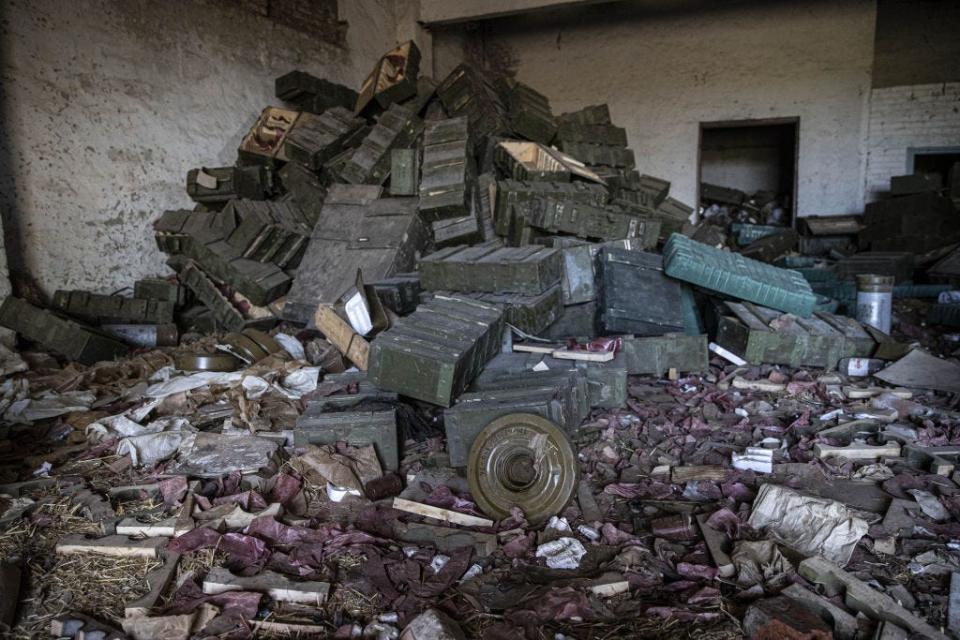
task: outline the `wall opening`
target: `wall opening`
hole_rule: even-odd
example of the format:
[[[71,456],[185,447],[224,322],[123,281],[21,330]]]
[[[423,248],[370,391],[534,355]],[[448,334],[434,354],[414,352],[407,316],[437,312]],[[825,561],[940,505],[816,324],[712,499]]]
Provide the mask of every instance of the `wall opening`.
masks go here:
[[[906,170],[908,174],[913,173],[939,174],[942,184],[947,185],[949,177],[949,173],[954,164],[960,162],[960,147],[923,147],[921,148],[909,148]]]
[[[700,128],[698,200],[705,211],[712,203],[729,208],[731,204],[705,199],[712,193],[703,189],[704,183],[742,192],[747,198],[739,216],[730,210],[730,215],[761,224],[779,224],[793,226],[796,208],[797,158],[799,118],[733,121],[701,123]]]

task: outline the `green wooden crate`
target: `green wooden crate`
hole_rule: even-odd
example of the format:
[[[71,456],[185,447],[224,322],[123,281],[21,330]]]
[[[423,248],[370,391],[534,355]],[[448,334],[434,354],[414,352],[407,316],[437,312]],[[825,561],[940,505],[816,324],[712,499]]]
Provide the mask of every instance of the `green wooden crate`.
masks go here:
[[[302,165],[314,171],[319,171],[324,163],[345,149],[344,145],[354,131],[364,125],[364,121],[354,116],[353,112],[343,107],[334,107],[321,114],[302,113],[283,140],[284,152],[289,160]]]
[[[262,164],[242,167],[235,166],[210,168],[196,168],[188,171],[186,181],[186,190],[189,197],[197,203],[223,203],[235,198],[263,199],[269,190],[268,170]]]
[[[76,290],[57,290],[52,298],[51,305],[53,309],[92,324],[161,324],[173,322],[175,302],[171,302],[141,298],[132,298],[116,295],[105,295]]]
[[[380,388],[442,406],[449,406],[499,349],[503,327],[503,312],[495,306],[467,298],[451,296],[436,296],[434,300],[421,304],[414,313],[399,320],[392,328],[381,334],[371,343],[368,361],[368,376],[371,383]]]
[[[307,444],[325,445],[343,442],[355,446],[373,445],[384,468],[388,470],[395,471],[399,469],[399,451],[397,434],[396,409],[392,406],[384,404],[376,409],[366,409],[363,401],[353,400],[357,405],[354,410],[340,406],[337,411],[313,410],[309,404],[305,413],[298,418],[294,431],[294,442],[298,447]]]
[[[23,300],[12,296],[7,296],[0,306],[0,325],[12,330],[28,340],[35,342],[50,350],[82,364],[91,365],[101,361],[109,361],[128,353],[128,347],[123,343],[82,325],[59,317],[48,311],[38,308]]]
[[[598,324],[604,332],[611,334],[661,335],[667,333],[682,332],[685,328],[682,283],[664,275],[661,255],[604,246],[597,258],[599,290],[598,307]]]
[[[559,251],[547,247],[531,246],[515,248],[503,247],[476,246],[472,247],[452,247],[422,258],[420,262],[421,282],[426,290],[471,291],[494,293],[512,293],[535,295],[542,293],[559,282],[561,269],[561,257]]]
[[[608,104],[597,104],[588,106],[576,111],[562,114],[558,118],[559,123],[568,123],[589,125],[602,124],[611,124],[611,118]]]
[[[660,222],[630,210],[612,206],[596,206],[555,198],[547,197],[532,199],[514,209],[514,229],[524,224],[549,233],[563,233],[586,239],[608,241],[629,238],[638,238],[646,248],[654,247],[660,232]]]
[[[418,193],[420,179],[420,160],[419,149],[415,148],[391,149],[390,194],[394,196],[412,196]]]
[[[393,148],[408,148],[422,132],[423,124],[416,114],[412,106],[408,105],[391,104],[387,111],[381,114],[378,120],[356,149],[351,150],[338,173],[340,178],[347,183],[379,185],[384,182],[389,172],[391,159],[390,152]]]
[[[927,320],[928,324],[935,324],[951,326],[960,326],[960,303],[938,303],[930,306],[928,311]]]
[[[422,176],[419,187],[420,204],[419,209],[424,220],[431,222],[448,218],[462,218],[471,212],[474,175],[472,145],[467,116],[427,122],[424,132]]]
[[[692,335],[675,334],[653,337],[621,337],[622,352],[626,362],[627,370],[631,375],[650,374],[661,377],[671,369],[675,369],[679,372],[703,372],[708,370],[708,343],[706,335]]]
[[[667,275],[713,291],[807,318],[812,314],[816,298],[808,283],[800,274],[720,250],[675,233],[671,235],[664,249],[664,270]]]
[[[633,151],[623,146],[618,146],[581,142],[565,141],[560,144],[561,150],[588,165],[601,165],[620,168],[633,169],[636,165]]]
[[[545,417],[571,433],[575,431],[589,412],[588,401],[588,388],[585,376],[575,371],[541,373],[529,372],[492,381],[486,389],[463,394],[454,406],[444,411],[444,422],[451,465],[457,467],[466,466],[471,445],[480,431],[496,418],[513,413],[531,413]]]
[[[719,345],[753,363],[783,364],[795,367],[804,366],[832,369],[843,357],[871,357],[878,343],[862,324],[851,318],[818,311],[808,318],[789,317],[774,310],[747,303],[728,302],[724,304],[729,313],[720,318],[716,340]]]
[[[552,141],[557,131],[557,122],[552,114],[548,98],[525,84],[517,82],[506,90],[506,101],[508,119],[512,130],[515,134],[532,141],[548,144]]]

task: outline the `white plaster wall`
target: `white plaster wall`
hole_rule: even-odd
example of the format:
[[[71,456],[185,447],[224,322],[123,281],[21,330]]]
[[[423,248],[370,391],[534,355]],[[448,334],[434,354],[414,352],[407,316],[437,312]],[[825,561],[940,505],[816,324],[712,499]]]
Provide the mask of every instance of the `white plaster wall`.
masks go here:
[[[698,128],[699,122],[800,116],[798,211],[803,216],[862,212],[863,193],[865,126],[873,50],[875,3],[871,0],[850,0],[840,3],[700,3],[698,11],[641,12],[629,3],[598,5],[572,13],[546,17],[520,17],[491,21],[486,31],[488,41],[509,46],[519,60],[518,77],[548,95],[556,113],[608,101],[615,124],[625,127],[640,170],[672,181],[672,196],[691,204],[696,195]],[[440,41],[435,57],[454,48]],[[434,42],[448,39],[438,30]],[[445,60],[436,64],[441,68],[452,66]]]
[[[960,147],[960,82],[953,82],[880,88],[872,90],[868,134],[866,188],[868,202],[889,191],[889,177],[907,173],[908,149],[922,147]]]
[[[263,17],[226,4],[187,0],[161,2],[141,0],[5,0],[3,8],[2,80],[4,84],[4,169],[0,175],[5,218],[15,222],[16,255],[23,255],[23,264],[10,266],[27,271],[49,295],[55,288],[82,288],[107,293],[133,284],[136,278],[169,272],[152,238],[151,222],[165,209],[192,206],[184,191],[184,175],[191,166],[232,164],[240,138],[262,108],[275,103],[273,78],[296,67],[357,87],[380,55],[394,44],[397,32],[392,0],[340,0],[340,17],[349,23],[346,48],[329,45],[308,34],[278,26]]]

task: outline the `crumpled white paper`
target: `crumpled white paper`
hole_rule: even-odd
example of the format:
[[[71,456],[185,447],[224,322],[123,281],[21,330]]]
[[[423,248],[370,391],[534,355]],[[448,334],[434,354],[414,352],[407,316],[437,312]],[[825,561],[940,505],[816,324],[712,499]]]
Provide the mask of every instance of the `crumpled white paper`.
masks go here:
[[[289,354],[296,360],[306,360],[305,350],[301,342],[294,336],[288,334],[278,333],[273,336],[273,337],[283,348]]]
[[[579,540],[571,537],[562,537],[540,545],[536,551],[536,557],[544,557],[548,567],[554,569],[575,569],[579,567],[581,558],[587,553],[585,548]]]
[[[858,542],[868,532],[868,523],[863,519],[853,516],[844,504],[836,501],[805,495],[786,487],[767,483],[762,486],[754,503],[748,524],[755,529],[764,531],[768,537],[806,556],[820,555],[841,567],[847,564]]]
[[[167,459],[174,455],[182,445],[186,444],[197,431],[186,419],[179,417],[165,417],[143,425],[138,424],[124,414],[104,418],[87,426],[86,435],[89,442],[96,443],[111,438],[119,438],[117,446],[117,455],[129,455],[133,466],[152,465]]]
[[[304,395],[317,389],[320,371],[320,367],[304,367],[289,374],[282,379],[281,386],[284,392],[291,398],[298,399]]]
[[[76,411],[87,411],[96,399],[95,393],[85,391],[72,391],[59,394],[52,392],[46,392],[36,399],[24,398],[13,401],[4,414],[4,421],[12,423],[29,423],[62,415]]]
[[[241,386],[244,391],[245,398],[249,400],[255,400],[260,398],[269,391],[271,384],[259,376],[247,375],[242,379]]]
[[[144,395],[150,398],[163,398],[174,394],[199,388],[209,385],[231,385],[238,382],[243,378],[243,374],[239,372],[198,372],[186,376],[172,377],[165,381],[156,383],[147,388]]]
[[[317,389],[320,371],[320,367],[304,367],[286,375],[279,383],[272,384],[262,377],[250,375],[245,376],[241,383],[246,398],[252,400],[260,399],[272,388],[280,394],[290,399],[299,399],[304,395]]]

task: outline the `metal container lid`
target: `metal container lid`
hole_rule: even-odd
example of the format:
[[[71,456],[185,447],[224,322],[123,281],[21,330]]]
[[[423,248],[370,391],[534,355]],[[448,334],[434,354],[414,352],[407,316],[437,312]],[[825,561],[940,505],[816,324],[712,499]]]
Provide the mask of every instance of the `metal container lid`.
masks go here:
[[[571,499],[577,487],[579,467],[575,453],[567,436],[556,424],[536,414],[515,413],[498,418],[487,425],[476,438],[470,450],[467,469],[467,477],[471,492],[481,510],[492,517],[499,519],[509,516],[513,506],[521,508],[530,524],[536,525],[559,513]]]
[[[892,292],[895,282],[895,277],[890,275],[868,274],[859,274],[856,276],[857,282],[857,289],[861,291],[886,292]]]
[[[182,353],[174,356],[174,365],[176,369],[183,371],[200,371],[231,372],[242,368],[243,363],[237,358],[232,355],[226,353],[204,354]]]

